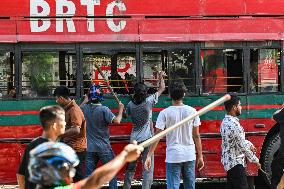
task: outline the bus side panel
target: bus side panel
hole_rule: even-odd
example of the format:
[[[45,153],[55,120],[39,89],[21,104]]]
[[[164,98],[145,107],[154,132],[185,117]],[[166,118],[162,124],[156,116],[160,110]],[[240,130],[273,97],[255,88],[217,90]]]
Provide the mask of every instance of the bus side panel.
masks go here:
[[[24,152],[25,147],[26,146],[19,143],[0,143],[0,183],[3,184],[15,184],[16,182],[16,173],[18,170],[18,166],[21,160],[21,158]]]

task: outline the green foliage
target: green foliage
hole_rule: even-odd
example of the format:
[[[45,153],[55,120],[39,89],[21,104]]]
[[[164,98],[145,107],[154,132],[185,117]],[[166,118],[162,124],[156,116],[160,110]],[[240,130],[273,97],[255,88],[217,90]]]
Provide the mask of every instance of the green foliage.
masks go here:
[[[24,63],[28,70],[27,69],[26,75],[30,80],[31,88],[33,91],[37,91],[38,94],[43,93],[47,94],[49,90],[51,85],[50,83],[53,81],[53,58],[56,57],[56,53],[31,53],[27,56],[25,56]]]

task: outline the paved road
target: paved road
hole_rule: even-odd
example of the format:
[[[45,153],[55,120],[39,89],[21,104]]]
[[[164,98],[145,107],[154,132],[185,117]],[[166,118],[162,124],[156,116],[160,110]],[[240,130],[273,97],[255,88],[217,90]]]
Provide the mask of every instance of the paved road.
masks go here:
[[[220,180],[215,181],[217,180],[210,181],[204,180],[206,181],[200,181],[196,183],[196,189],[226,189],[226,185],[224,180],[218,181]],[[152,185],[151,189],[166,189],[166,185],[165,182],[156,182]],[[141,183],[137,182],[132,185],[131,189],[141,189]],[[108,187],[103,187],[103,189],[108,189]],[[180,188],[183,189],[183,188],[182,184]],[[119,187],[119,189],[122,189],[122,187]]]
[[[219,184],[215,183],[199,183],[196,185],[196,189],[223,189],[227,188],[225,187],[225,183],[217,183]],[[154,187],[153,185],[151,189],[166,189],[166,185],[165,184],[161,185],[163,184],[159,185],[155,185]],[[138,186],[134,187],[131,188],[135,189],[140,189],[141,187],[142,186]],[[183,189],[182,185],[180,188]]]

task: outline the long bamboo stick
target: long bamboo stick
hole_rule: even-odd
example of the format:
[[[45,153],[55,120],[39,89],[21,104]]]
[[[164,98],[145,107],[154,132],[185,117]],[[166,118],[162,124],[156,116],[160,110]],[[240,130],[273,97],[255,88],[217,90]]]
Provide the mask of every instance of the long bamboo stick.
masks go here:
[[[196,116],[200,116],[204,114],[212,109],[217,106],[223,103],[228,100],[230,100],[231,96],[228,94],[225,95],[219,99],[215,101],[191,115],[181,121],[170,127],[155,135],[151,138],[147,140],[140,144],[139,145],[145,148],[145,147],[149,146],[159,140],[173,130],[179,127],[183,126],[183,125],[191,120],[193,120]]]
[[[98,70],[100,74],[103,78],[106,83],[107,86],[113,96],[117,103],[118,105],[120,101],[117,96],[114,92],[112,87],[110,86],[109,81],[100,68],[99,65],[98,66],[95,62],[94,64],[95,66],[97,70]]]

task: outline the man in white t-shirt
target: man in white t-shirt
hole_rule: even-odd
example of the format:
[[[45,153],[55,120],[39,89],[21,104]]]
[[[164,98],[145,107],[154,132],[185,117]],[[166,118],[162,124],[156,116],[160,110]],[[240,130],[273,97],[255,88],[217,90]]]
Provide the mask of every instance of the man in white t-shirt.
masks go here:
[[[199,133],[199,126],[201,125],[199,117],[195,117],[195,119],[178,128],[167,134],[166,139],[167,148],[166,149],[166,171],[167,189],[179,189],[181,177],[180,176],[182,173],[184,189],[195,189],[195,164],[196,158],[197,160],[197,167],[199,171],[204,167],[204,163],[202,155],[202,150],[201,141]],[[185,94],[186,89],[183,83],[178,83],[176,82],[171,85],[170,89],[170,96],[172,100],[172,106],[169,107],[161,111],[157,119],[156,126],[156,134],[160,132],[165,129],[170,127],[196,112],[195,109],[187,105],[183,104],[183,98]],[[152,145],[148,153],[147,158],[145,162],[145,168],[149,170],[151,163],[151,156],[154,152],[156,148],[159,141]],[[196,157],[195,152],[197,152],[197,158]]]

